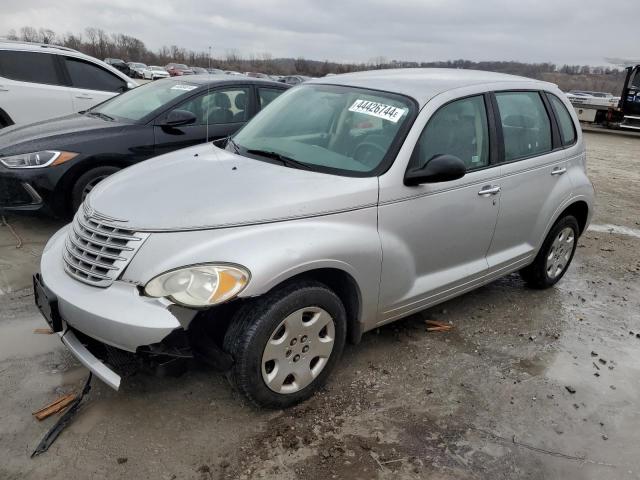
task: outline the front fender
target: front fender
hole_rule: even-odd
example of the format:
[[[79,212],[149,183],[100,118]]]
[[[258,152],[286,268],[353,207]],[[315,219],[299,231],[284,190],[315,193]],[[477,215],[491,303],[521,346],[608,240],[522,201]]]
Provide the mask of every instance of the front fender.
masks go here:
[[[255,297],[265,293],[284,281],[299,274],[317,269],[334,268],[348,273],[355,281],[361,293],[361,321],[365,323],[364,328],[376,322],[382,253],[377,228],[377,210],[373,207],[343,213],[296,220],[249,226],[193,231],[152,233],[145,242],[123,274],[122,279],[129,282],[144,285],[155,276],[172,269],[195,264],[220,262],[238,264],[247,268],[251,274],[250,282],[239,297]]]

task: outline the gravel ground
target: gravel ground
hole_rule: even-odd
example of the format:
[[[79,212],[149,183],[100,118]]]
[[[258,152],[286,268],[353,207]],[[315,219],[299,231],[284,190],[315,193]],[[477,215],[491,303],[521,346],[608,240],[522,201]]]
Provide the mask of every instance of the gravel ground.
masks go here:
[[[592,228],[581,238],[575,260],[566,277],[553,289],[542,292],[527,289],[515,274],[459,298],[367,334],[360,345],[348,347],[339,367],[325,390],[304,404],[286,411],[261,411],[249,405],[229,387],[223,376],[198,365],[177,379],[137,375],[117,393],[95,380],[86,404],[48,453],[32,460],[28,456],[56,417],[38,423],[30,413],[65,392],[79,390],[87,372],[64,350],[56,336],[32,334],[33,329],[44,325],[33,305],[29,282],[46,238],[60,225],[53,221],[14,217],[8,219],[24,243],[19,250],[7,226],[0,229],[0,478],[68,479],[137,478],[172,479],[490,479],[640,479],[640,406],[640,255],[640,138],[592,133],[586,134],[590,175],[598,192],[597,209]],[[425,318],[453,323],[453,331],[442,333],[427,333]]]

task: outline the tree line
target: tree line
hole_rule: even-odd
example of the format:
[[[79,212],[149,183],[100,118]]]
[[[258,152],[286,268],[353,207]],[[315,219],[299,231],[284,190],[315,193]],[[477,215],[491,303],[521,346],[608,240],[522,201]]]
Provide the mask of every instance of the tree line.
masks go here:
[[[303,58],[274,58],[270,53],[242,56],[237,50],[231,49],[223,52],[193,51],[176,45],[164,46],[154,51],[148,49],[143,41],[135,37],[120,33],[109,33],[99,28],[86,28],[83,33],[71,33],[59,34],[50,29],[26,26],[16,30],[10,30],[6,39],[59,45],[77,50],[100,59],[115,58],[163,66],[171,62],[184,63],[191,66],[210,67],[240,71],[255,71],[271,74],[290,75],[295,74],[319,77],[331,73],[345,73],[363,70],[389,68],[447,68],[484,70],[524,76],[553,82],[566,91],[574,89],[605,91],[620,94],[625,73],[622,69],[583,65],[556,65],[550,62],[530,63],[511,61],[481,61],[457,60],[426,62],[418,62],[391,60],[381,56],[375,57],[366,62],[356,63],[344,63],[312,60]]]

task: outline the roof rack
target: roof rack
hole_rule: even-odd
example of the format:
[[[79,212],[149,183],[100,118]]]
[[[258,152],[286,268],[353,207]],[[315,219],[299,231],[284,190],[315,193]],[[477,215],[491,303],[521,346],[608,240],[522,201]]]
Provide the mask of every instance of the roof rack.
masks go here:
[[[5,43],[20,44],[25,45],[38,46],[42,48],[49,48],[78,53],[81,53],[74,49],[54,44],[41,43],[37,42],[32,42],[17,40],[11,40],[0,37],[0,43]]]

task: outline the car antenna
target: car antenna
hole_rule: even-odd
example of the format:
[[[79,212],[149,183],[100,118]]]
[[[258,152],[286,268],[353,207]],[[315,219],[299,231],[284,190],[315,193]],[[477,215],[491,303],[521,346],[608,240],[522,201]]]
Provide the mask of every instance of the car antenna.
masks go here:
[[[209,97],[210,87],[210,78],[207,84],[207,96],[206,94],[207,102],[206,113],[207,117],[206,122],[206,141],[208,144],[209,132],[209,109],[210,101]],[[211,76],[210,72],[211,68],[211,51],[212,47],[210,45],[208,48],[208,59],[209,69],[207,73],[209,77]]]

